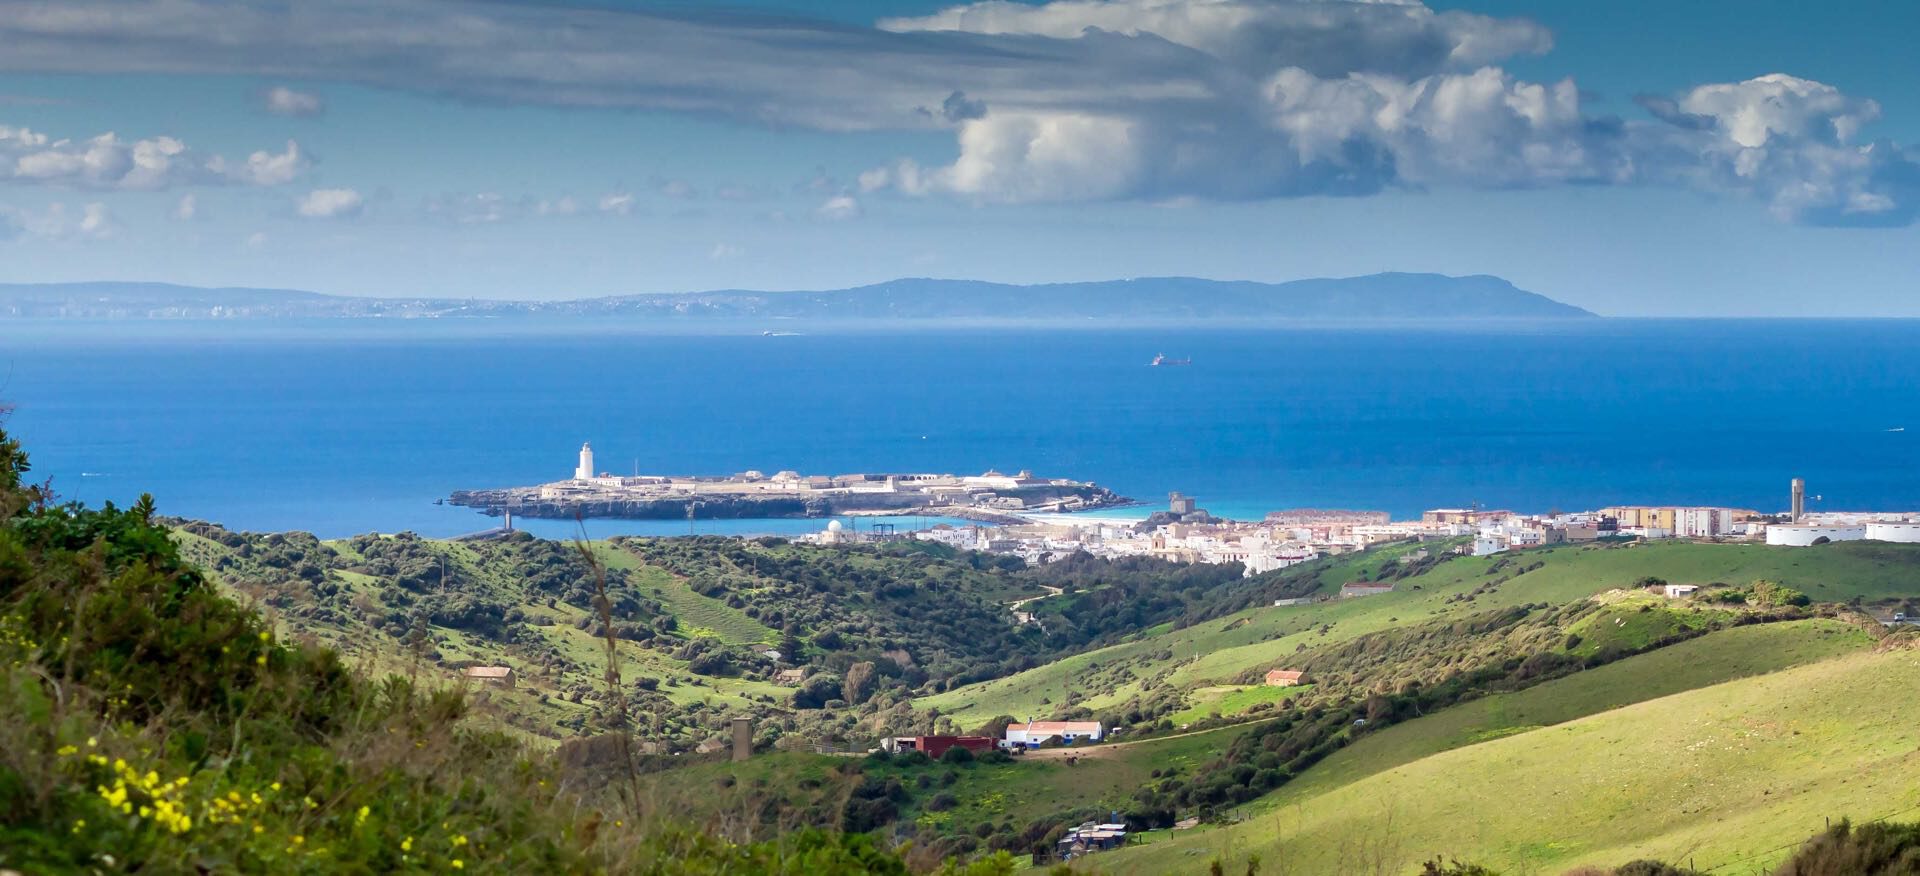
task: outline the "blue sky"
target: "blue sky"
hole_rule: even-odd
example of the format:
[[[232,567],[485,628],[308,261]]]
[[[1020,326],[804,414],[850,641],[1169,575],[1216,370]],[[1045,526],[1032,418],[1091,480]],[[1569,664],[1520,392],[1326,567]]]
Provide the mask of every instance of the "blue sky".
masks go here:
[[[1920,315],[1920,150],[1920,59],[1901,42],[1920,27],[1920,6],[1890,1],[1838,4],[1432,2],[1427,6],[1330,0],[1062,0],[1050,4],[882,2],[713,6],[406,1],[264,6],[217,0],[0,2],[0,243],[0,282],[122,279],[301,288],[349,294],[541,298],[718,288],[823,288],[923,275],[1029,282],[1172,274],[1269,280],[1401,270],[1492,274],[1601,313],[1624,315]]]

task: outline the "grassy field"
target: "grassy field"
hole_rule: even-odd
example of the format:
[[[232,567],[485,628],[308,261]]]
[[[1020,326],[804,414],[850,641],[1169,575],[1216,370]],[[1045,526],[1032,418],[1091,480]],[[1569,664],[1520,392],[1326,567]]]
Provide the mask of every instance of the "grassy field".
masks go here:
[[[1458,557],[1397,583],[1393,593],[1300,606],[1258,608],[1071,657],[1033,670],[915,700],[917,708],[938,708],[966,725],[1001,715],[1043,715],[1069,699],[1096,709],[1120,703],[1142,690],[1143,680],[1165,673],[1163,683],[1182,690],[1234,682],[1244,672],[1277,662],[1299,650],[1346,640],[1398,624],[1460,616],[1521,603],[1566,603],[1655,576],[1674,583],[1746,583],[1763,578],[1778,581],[1826,602],[1920,594],[1920,546],[1854,542],[1804,549],[1758,545],[1659,542],[1616,546],[1563,546],[1482,558]],[[1327,589],[1384,565],[1381,558],[1365,553],[1330,559],[1321,575]],[[1134,680],[1097,688],[1089,679],[1123,670]]]
[[[1711,868],[1764,865],[1821,828],[1827,816],[1867,819],[1920,809],[1920,701],[1909,694],[1920,681],[1920,652],[1898,651],[1854,654],[1640,702],[1569,721],[1419,757],[1435,740],[1471,741],[1472,735],[1541,723],[1591,704],[1633,696],[1633,685],[1659,679],[1643,665],[1630,682],[1595,672],[1565,680],[1588,686],[1580,695],[1552,685],[1479,708],[1509,710],[1505,715],[1463,712],[1438,725],[1407,724],[1399,739],[1382,732],[1373,751],[1355,751],[1345,765],[1356,781],[1303,782],[1284,800],[1238,825],[1101,856],[1100,869],[1117,873],[1195,872],[1219,854],[1233,872],[1250,852],[1302,872],[1404,872],[1433,855],[1455,856],[1514,874],[1555,873],[1582,864],[1614,865],[1650,856]],[[1800,641],[1807,657],[1841,644]],[[1749,641],[1732,646],[1739,650],[1764,650],[1768,643]],[[1708,655],[1674,649],[1672,656],[1701,658]]]
[[[666,604],[684,631],[691,635],[715,637],[729,644],[759,644],[779,641],[778,633],[723,602],[693,591],[684,580],[658,568],[646,565],[633,554],[605,542],[595,542],[591,547],[597,557],[609,567],[628,570],[633,584],[639,591]]]
[[[1299,685],[1287,687],[1260,685],[1241,686],[1235,685],[1199,687],[1189,693],[1190,708],[1170,716],[1176,727],[1213,716],[1232,717],[1240,715],[1255,705],[1280,702],[1310,689],[1312,685]]]
[[[1492,695],[1462,703],[1429,716],[1369,734],[1316,765],[1298,779],[1251,805],[1256,809],[1290,805],[1360,779],[1444,751],[1527,732],[1652,699],[1815,662],[1870,648],[1873,640],[1856,627],[1837,621],[1821,619],[1731,628],[1512,693]]]

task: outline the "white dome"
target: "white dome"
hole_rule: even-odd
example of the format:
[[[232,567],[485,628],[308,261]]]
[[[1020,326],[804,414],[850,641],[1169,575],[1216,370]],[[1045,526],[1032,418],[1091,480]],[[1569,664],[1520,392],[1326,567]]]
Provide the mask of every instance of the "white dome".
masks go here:
[[[840,532],[843,528],[841,521],[834,520],[829,523],[826,531],[833,532]]]

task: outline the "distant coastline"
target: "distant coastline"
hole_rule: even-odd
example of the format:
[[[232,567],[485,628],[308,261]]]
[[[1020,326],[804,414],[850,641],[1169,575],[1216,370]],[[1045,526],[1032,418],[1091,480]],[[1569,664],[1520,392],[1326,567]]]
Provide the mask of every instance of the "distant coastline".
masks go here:
[[[1264,323],[1403,324],[1594,319],[1593,313],[1517,287],[1498,276],[1385,273],[1368,276],[1269,283],[1172,277],[1019,286],[968,280],[904,279],[848,289],[776,292],[735,290],[646,294],[551,301],[347,296],[278,289],[204,288],[155,283],[0,284],[0,318],[122,321],[417,320],[532,322],[587,318],[650,324],[740,323],[764,335],[782,335],[799,325],[927,324],[1034,325],[1242,325]]]

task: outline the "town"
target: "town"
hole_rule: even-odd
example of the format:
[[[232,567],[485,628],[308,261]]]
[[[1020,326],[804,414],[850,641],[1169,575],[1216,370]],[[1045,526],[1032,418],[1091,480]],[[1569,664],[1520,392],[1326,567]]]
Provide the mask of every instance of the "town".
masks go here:
[[[1315,559],[1393,542],[1458,540],[1453,552],[1482,556],[1539,546],[1607,540],[1703,539],[1801,547],[1850,540],[1920,543],[1920,512],[1807,512],[1804,480],[1791,481],[1788,510],[1777,513],[1718,506],[1610,506],[1587,511],[1532,514],[1478,507],[1429,509],[1417,520],[1394,521],[1383,511],[1303,509],[1273,511],[1257,522],[1221,519],[1198,507],[1193,497],[1172,492],[1167,509],[1140,520],[1080,516],[1021,514],[1020,522],[994,526],[937,526],[910,536],[962,548],[1018,557],[1034,565],[1082,553],[1108,558],[1143,556],[1183,563],[1240,563],[1249,577]],[[889,529],[867,532],[851,531],[837,521],[806,540],[828,544],[899,538]]]

